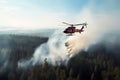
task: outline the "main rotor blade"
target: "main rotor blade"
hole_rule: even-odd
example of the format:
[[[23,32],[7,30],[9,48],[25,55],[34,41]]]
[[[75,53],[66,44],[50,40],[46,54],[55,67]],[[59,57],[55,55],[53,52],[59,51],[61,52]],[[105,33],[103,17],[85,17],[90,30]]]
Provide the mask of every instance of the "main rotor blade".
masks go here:
[[[61,22],[64,24],[69,25],[73,25],[65,22]]]
[[[77,26],[82,25],[84,24],[74,24],[74,26]]]
[[[87,26],[89,24],[85,23],[81,23],[83,24],[74,24],[74,26],[79,26],[80,25]]]

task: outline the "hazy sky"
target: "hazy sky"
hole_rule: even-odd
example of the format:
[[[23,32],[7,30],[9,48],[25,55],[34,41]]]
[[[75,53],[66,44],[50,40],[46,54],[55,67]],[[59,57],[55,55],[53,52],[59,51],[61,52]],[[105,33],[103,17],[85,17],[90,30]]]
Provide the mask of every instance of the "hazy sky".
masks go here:
[[[86,21],[87,22],[92,21],[90,20],[96,17],[96,15],[100,15],[102,17],[106,16],[108,17],[112,17],[113,18],[109,18],[115,20],[119,22],[120,21],[116,20],[118,15],[120,12],[120,5],[119,7],[120,0],[0,0],[0,26],[1,28],[8,27],[26,28],[44,28],[57,27],[57,26],[62,24],[61,22],[65,21],[66,22],[74,23],[78,23]],[[95,17],[94,16],[95,14]],[[100,20],[101,22],[101,19]]]

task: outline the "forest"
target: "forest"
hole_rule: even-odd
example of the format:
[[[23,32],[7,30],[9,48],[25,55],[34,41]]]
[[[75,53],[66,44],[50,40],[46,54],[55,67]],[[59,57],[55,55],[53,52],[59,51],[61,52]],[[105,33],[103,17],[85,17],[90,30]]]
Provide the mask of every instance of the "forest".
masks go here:
[[[17,68],[17,63],[20,59],[27,58],[29,59],[36,47],[45,42],[47,42],[48,38],[32,36],[10,35],[5,35],[0,37],[0,56],[2,56],[0,60],[0,80],[120,80],[120,46],[118,43],[114,45],[115,44],[111,45],[113,47],[108,48],[104,42],[103,43],[99,43],[91,46],[90,47],[87,51],[85,50],[80,51],[79,53],[75,55],[70,59],[66,65],[65,64],[61,64],[65,62],[63,62],[59,65],[54,66],[50,64],[47,62],[47,58],[44,59],[44,63],[34,66],[32,66],[26,69],[22,68]],[[3,51],[5,50],[9,51],[5,54],[9,55],[8,57],[1,55],[6,52]],[[6,61],[7,59],[7,65],[4,69],[3,66]],[[6,58],[5,60],[3,59]],[[5,58],[2,58],[3,57]]]

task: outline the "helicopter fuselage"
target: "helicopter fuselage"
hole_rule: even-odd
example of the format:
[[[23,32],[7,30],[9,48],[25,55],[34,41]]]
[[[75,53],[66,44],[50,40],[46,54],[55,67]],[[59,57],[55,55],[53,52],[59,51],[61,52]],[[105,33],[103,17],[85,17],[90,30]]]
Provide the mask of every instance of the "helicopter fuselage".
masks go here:
[[[72,26],[67,28],[63,31],[63,32],[67,34],[71,33],[70,34],[77,32],[81,33],[81,32],[85,31],[83,30],[84,26],[83,25],[81,29],[75,29],[77,28]]]

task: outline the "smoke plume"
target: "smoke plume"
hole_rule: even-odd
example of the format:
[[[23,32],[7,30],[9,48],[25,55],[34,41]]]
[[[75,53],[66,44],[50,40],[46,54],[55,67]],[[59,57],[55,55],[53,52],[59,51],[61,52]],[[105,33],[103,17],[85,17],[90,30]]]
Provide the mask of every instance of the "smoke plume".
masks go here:
[[[67,54],[67,50],[65,45],[66,39],[69,37],[67,36],[63,33],[62,34],[62,30],[55,30],[55,32],[53,32],[53,33],[49,38],[48,42],[47,43],[43,43],[43,44],[36,48],[35,52],[33,53],[33,57],[29,60],[23,60],[18,62],[18,67],[25,67],[32,64],[33,65],[42,64],[47,57],[48,64],[49,63],[53,65],[58,65],[64,62],[64,63],[68,61],[66,60],[70,59],[66,57],[69,57],[65,54]]]
[[[49,63],[53,65],[59,65],[64,63],[65,65],[70,58],[81,50],[88,47],[88,44],[89,46],[91,42],[89,42],[90,38],[87,34],[86,31],[84,33],[80,34],[81,33],[76,33],[71,36],[68,36],[62,32],[64,30],[59,29],[61,30],[55,30],[51,36],[49,36],[49,39],[47,43],[44,43],[40,45],[40,46],[36,48],[35,52],[33,53],[33,57],[29,60],[22,60],[18,62],[18,67],[26,67],[30,65],[33,65],[42,64],[47,57],[48,64]]]

